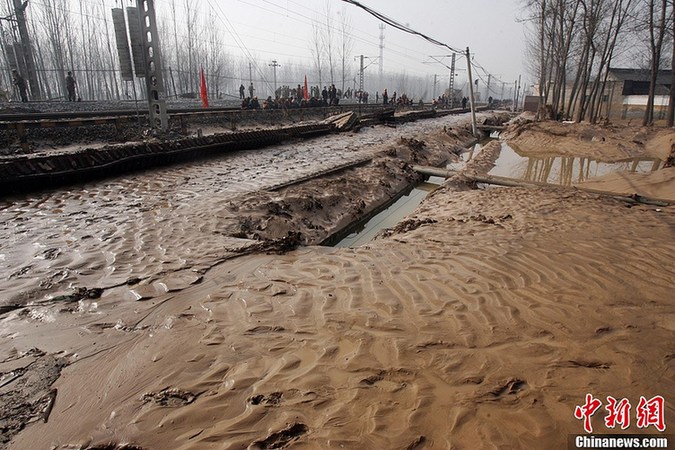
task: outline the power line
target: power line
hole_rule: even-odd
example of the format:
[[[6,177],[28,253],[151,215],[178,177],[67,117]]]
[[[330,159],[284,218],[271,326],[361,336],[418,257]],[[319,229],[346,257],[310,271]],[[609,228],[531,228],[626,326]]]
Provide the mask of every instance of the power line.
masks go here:
[[[398,22],[354,0],[341,0],[347,3],[351,4],[360,8],[382,21],[400,30],[420,37],[436,45],[444,47],[455,53],[462,54],[463,52],[452,47],[444,43],[430,37]]]
[[[289,9],[267,0],[262,0],[268,4],[274,6],[291,14],[290,19],[308,25],[318,24],[336,32],[340,32],[341,30],[328,24],[317,20],[308,16]],[[405,53],[391,49],[390,48],[389,53],[397,54],[404,58],[414,61],[417,61],[417,51],[400,46],[398,46],[404,49],[415,53],[415,55],[409,55]],[[368,46],[377,47],[372,41],[360,37],[353,33],[350,33],[349,36],[359,42]],[[279,13],[278,12],[244,0],[237,0],[241,3],[275,14]],[[357,30],[370,38],[377,38],[362,31],[357,29]],[[293,17],[294,15],[308,20],[310,22]],[[399,62],[400,65],[404,66],[407,64]],[[291,0],[287,0],[295,4],[299,4]],[[312,11],[318,14],[315,10],[310,10]]]

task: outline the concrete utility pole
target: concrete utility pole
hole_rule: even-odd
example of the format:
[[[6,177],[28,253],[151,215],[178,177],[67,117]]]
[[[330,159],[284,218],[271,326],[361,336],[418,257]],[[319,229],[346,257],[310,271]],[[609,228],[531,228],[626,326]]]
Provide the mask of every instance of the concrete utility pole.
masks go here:
[[[26,77],[30,88],[32,99],[36,100],[40,100],[42,97],[39,83],[29,35],[24,12],[28,4],[27,0],[23,3],[19,0],[13,0],[16,18],[23,51],[23,57],[25,62],[27,73],[22,75]]]
[[[455,66],[455,59],[456,55],[453,53],[451,57],[451,62],[450,75],[449,86],[450,104],[450,108],[454,108],[454,88]]]
[[[252,84],[252,65],[250,61],[249,64],[249,83]]]
[[[362,93],[364,91],[364,87],[365,69],[376,62],[378,58],[363,56],[365,55],[360,55],[355,57],[355,59],[359,59],[360,61],[359,76],[359,89]],[[366,59],[373,59],[374,61],[369,64],[367,65],[369,66],[364,66],[364,60]]]
[[[489,103],[490,92],[491,76],[492,75],[488,74],[487,89],[486,96],[486,100]]]
[[[500,100],[503,100],[504,97],[505,83],[506,82],[502,82],[502,87],[501,91]]]
[[[432,92],[432,98],[431,96],[432,101],[436,98],[436,94],[435,96],[436,91],[437,79],[437,74],[434,74],[434,78]]]
[[[472,130],[474,137],[479,137],[477,129],[476,117],[475,113],[474,98],[473,83],[471,67],[470,52],[469,47],[466,48],[467,66],[469,83],[469,88],[470,104],[472,119]]]
[[[516,103],[515,108],[516,106],[516,112],[518,109],[518,107],[520,99],[521,81],[521,75],[519,75],[517,87],[516,96]]]
[[[267,65],[273,67],[274,88],[274,94],[276,98],[277,82],[276,75],[276,71],[277,67],[281,67],[282,66],[276,62],[278,61],[274,60],[273,60],[271,64],[269,64]]]
[[[384,39],[384,34],[385,24],[381,23],[379,26],[380,31],[380,35],[379,37],[380,41],[379,50],[379,78],[380,88],[383,81],[383,61]]]

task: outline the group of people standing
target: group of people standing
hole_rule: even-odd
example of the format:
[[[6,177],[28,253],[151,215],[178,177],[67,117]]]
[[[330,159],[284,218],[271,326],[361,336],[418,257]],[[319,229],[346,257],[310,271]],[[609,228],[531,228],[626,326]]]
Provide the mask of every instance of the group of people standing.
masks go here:
[[[242,83],[239,88],[239,95],[242,109],[269,109],[284,108],[325,106],[338,105],[342,94],[341,90],[337,89],[334,84],[326,86],[321,91],[319,86],[311,86],[307,96],[301,84],[298,84],[296,88],[292,88],[286,85],[279,87],[275,93],[275,98],[269,96],[261,105],[257,98],[254,94],[255,90],[252,81],[248,89],[249,96],[245,96],[246,90]]]
[[[17,69],[12,69],[12,81],[18,90],[22,102],[28,102],[28,86],[24,77],[19,73]],[[77,83],[71,71],[68,71],[65,80],[67,95],[67,100],[73,102],[80,101],[76,94]]]

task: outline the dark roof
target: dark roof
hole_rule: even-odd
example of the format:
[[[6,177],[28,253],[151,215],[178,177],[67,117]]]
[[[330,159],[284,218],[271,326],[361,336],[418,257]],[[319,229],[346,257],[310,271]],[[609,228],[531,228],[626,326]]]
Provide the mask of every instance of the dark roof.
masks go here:
[[[650,82],[650,70],[646,69],[638,69],[610,68],[609,72],[610,78],[619,81],[623,81],[622,95],[648,95]],[[656,95],[668,95],[672,81],[672,70],[660,70],[657,75]]]
[[[609,68],[609,76],[617,80],[632,81],[645,81],[649,82],[650,78],[650,70],[646,69]],[[657,77],[657,84],[670,84],[672,77],[672,70],[659,70]]]

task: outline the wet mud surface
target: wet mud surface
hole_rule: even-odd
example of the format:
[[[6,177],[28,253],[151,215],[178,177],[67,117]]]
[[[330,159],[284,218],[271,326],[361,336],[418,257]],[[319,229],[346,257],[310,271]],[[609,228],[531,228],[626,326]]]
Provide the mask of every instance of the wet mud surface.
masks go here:
[[[298,243],[315,243],[326,237],[326,228],[353,220],[375,198],[393,195],[416,176],[404,167],[406,158],[418,160],[417,150],[403,148],[402,155],[387,157],[388,146],[394,147],[398,136],[426,129],[438,129],[438,123],[448,124],[457,119],[447,118],[402,125],[399,129],[367,128],[360,132],[295,142],[260,150],[239,152],[220,158],[134,174],[130,176],[22,197],[0,201],[0,274],[4,287],[0,305],[14,305],[44,299],[45,294],[58,294],[70,288],[107,288],[140,282],[181,283],[162,278],[162,274],[183,273],[188,279],[215,263],[256,246],[251,240],[287,238],[290,231],[303,233]],[[376,163],[319,180],[318,184],[277,191],[266,190],[282,183],[385,152]],[[446,136],[451,149],[434,148],[426,153],[439,162],[446,159],[457,142]]]
[[[118,189],[103,210],[125,217],[118,227],[100,230],[100,223],[68,222],[75,232],[114,232],[103,241],[129,251],[90,250],[101,268],[71,278],[87,290],[66,290],[62,300],[41,296],[24,307],[6,312],[0,320],[0,352],[3,376],[30,363],[10,365],[15,357],[36,346],[44,356],[68,362],[57,377],[34,394],[36,408],[27,410],[32,421],[7,444],[7,448],[178,448],[560,448],[583,427],[572,414],[589,390],[597,397],[674,396],[672,337],[675,312],[671,299],[675,248],[675,209],[625,203],[605,195],[581,193],[569,188],[501,188],[478,186],[459,175],[429,195],[412,215],[359,248],[302,247],[275,253],[268,242],[290,236],[288,221],[296,217],[294,244],[312,244],[338,220],[336,214],[320,217],[333,201],[320,195],[332,188],[350,198],[360,192],[382,192],[381,180],[407,182],[408,172],[395,161],[417,159],[421,165],[443,159],[433,149],[451,136],[421,129],[408,146],[367,135],[370,144],[353,144],[355,151],[376,153],[372,167],[359,167],[349,178],[343,172],[280,192],[233,185],[200,166],[206,188],[197,183],[189,191],[170,188],[196,182],[197,174],[184,181],[172,170],[143,181],[153,195],[141,198],[158,209],[141,212],[124,202],[139,202],[140,191]],[[51,233],[43,230],[73,204],[93,215],[83,200],[52,192],[12,212],[39,227],[25,227],[18,241],[25,250]],[[275,157],[257,155],[249,176],[272,185],[294,168],[281,153]],[[499,157],[499,144],[486,145],[465,167],[467,173],[489,171]],[[65,250],[22,274],[40,279],[65,262]],[[55,388],[58,392],[47,423],[40,419],[41,400]],[[94,273],[117,265],[126,260],[130,270],[117,277],[116,270]],[[136,230],[137,237],[113,234],[126,227]],[[28,250],[18,269],[37,259]],[[13,277],[2,284],[22,292]],[[62,195],[61,213],[49,210]],[[281,172],[276,178],[263,176],[277,166]],[[595,429],[602,429],[601,415],[593,418]],[[233,237],[230,230],[259,234]],[[236,178],[236,171],[210,167]],[[370,191],[367,181],[376,179],[378,188]],[[7,382],[5,389],[15,389],[18,379]],[[673,416],[672,406],[666,407],[666,422]],[[107,283],[121,285],[97,293]],[[340,202],[334,209],[351,214]],[[325,148],[324,160],[336,149]],[[185,260],[174,267],[176,254]],[[173,200],[182,194],[190,201]]]

